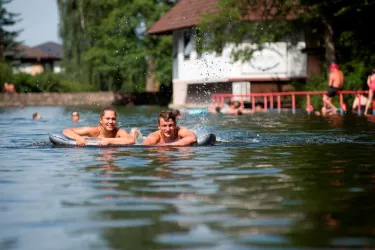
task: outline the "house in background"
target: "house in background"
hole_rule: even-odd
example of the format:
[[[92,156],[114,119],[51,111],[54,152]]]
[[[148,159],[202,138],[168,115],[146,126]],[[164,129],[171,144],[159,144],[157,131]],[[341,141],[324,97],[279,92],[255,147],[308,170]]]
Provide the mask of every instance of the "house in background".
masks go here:
[[[62,59],[62,46],[56,43],[49,42],[34,47],[30,47],[23,45],[17,46],[15,56],[11,59],[16,66],[13,67],[14,72],[21,72],[33,75],[39,74],[44,72],[49,71],[57,73],[61,72],[61,68],[60,63]]]
[[[230,44],[225,47],[222,54],[206,53],[199,55],[195,49],[195,41],[194,30],[202,14],[215,11],[215,6],[219,0],[181,0],[147,31],[152,35],[173,35],[173,107],[196,107],[200,105],[206,105],[210,100],[211,94],[217,93],[244,94],[266,92],[277,92],[284,91],[290,82],[296,80],[305,82],[308,76],[320,73],[320,62],[315,56],[304,52],[307,48],[304,34],[298,34],[299,40],[295,47],[288,47],[286,42],[271,43],[260,51],[255,52],[251,60],[244,63],[231,61],[230,55],[232,46]],[[255,13],[249,13],[249,21],[261,21],[261,16]]]

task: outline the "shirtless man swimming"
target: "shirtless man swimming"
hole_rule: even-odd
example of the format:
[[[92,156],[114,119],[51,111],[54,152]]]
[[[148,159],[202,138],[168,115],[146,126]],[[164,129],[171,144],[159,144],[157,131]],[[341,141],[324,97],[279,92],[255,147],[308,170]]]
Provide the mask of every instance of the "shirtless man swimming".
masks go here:
[[[343,73],[339,68],[337,64],[331,64],[330,67],[330,72],[328,84],[329,88],[328,92],[323,96],[323,104],[327,109],[331,109],[334,112],[336,112],[336,108],[332,103],[332,98],[336,95],[338,91],[343,89],[344,81],[344,77]]]
[[[212,106],[208,108],[208,111],[213,114],[228,114],[237,115],[241,115],[243,114],[243,110],[241,110],[241,103],[238,101],[232,101],[227,104],[226,103],[223,107],[217,106]]]
[[[79,122],[80,120],[79,112],[77,111],[73,111],[71,115],[71,118],[72,122]]]
[[[173,111],[168,110],[166,111],[161,111],[158,117],[158,130],[152,133],[143,141],[143,145],[147,145],[170,146],[187,146],[196,143],[197,139],[195,133],[185,127],[180,127],[176,125],[176,117]]]

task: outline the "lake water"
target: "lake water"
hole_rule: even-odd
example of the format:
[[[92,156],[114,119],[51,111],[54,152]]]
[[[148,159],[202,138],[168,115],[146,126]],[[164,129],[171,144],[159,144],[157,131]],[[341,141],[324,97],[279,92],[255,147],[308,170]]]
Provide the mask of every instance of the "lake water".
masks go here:
[[[60,132],[63,128],[77,126],[69,121],[72,109],[60,107],[27,107],[22,110],[16,108],[0,109],[0,192],[0,249],[251,249],[359,249],[375,247],[375,119],[350,115],[326,118],[307,116],[301,113],[265,113],[241,116],[203,115],[185,115],[178,123],[193,129],[204,128],[217,134],[220,142],[212,147],[150,148],[135,147],[109,148],[65,148],[53,147],[48,140],[48,133]],[[121,127],[128,131],[132,127],[139,127],[145,136],[156,128],[156,118],[160,109],[148,107],[119,108],[119,120]],[[100,109],[80,108],[82,121],[79,126],[97,124]],[[33,112],[40,112],[42,119],[37,121],[31,119]]]

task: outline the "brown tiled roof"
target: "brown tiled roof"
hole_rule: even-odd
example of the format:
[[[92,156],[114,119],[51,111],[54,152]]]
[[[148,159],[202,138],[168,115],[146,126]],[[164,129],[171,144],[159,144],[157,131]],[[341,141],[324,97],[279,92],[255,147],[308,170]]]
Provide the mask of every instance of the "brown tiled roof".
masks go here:
[[[199,22],[202,15],[208,13],[213,13],[218,11],[217,6],[219,0],[180,0],[175,6],[153,25],[148,31],[149,34],[162,34],[169,33],[174,30],[184,28],[188,28],[196,26]],[[274,10],[271,6],[271,12],[266,17],[264,12],[265,8],[260,8],[255,11],[249,11],[247,15],[243,18],[246,20],[257,20],[272,19],[272,14],[276,13],[276,7]],[[294,18],[294,14],[290,14],[285,18],[289,20]]]
[[[39,48],[35,47],[29,47],[24,45],[20,45],[15,48],[15,49],[19,54],[20,58],[25,59],[34,59],[38,60],[45,59],[57,59],[57,57],[49,53],[47,53],[43,51]]]
[[[59,44],[54,42],[48,42],[44,43],[34,47],[34,48],[38,48],[45,52],[53,55],[57,58],[62,58],[63,54],[63,49],[62,45]]]
[[[175,6],[153,25],[148,31],[149,34],[154,34],[167,33],[173,30],[177,29],[193,27],[197,25],[201,16],[206,13],[211,13],[215,11],[215,6],[218,2],[218,0],[180,0]]]

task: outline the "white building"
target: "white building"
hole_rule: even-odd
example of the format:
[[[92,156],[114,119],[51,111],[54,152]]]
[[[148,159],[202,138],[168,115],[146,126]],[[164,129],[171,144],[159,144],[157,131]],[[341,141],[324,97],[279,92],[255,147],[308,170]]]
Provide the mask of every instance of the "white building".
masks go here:
[[[220,55],[212,53],[199,55],[195,49],[195,38],[192,31],[199,21],[201,15],[214,9],[217,0],[181,0],[164,16],[149,29],[148,34],[161,35],[173,34],[173,107],[195,107],[200,104],[206,105],[209,101],[212,93],[226,93],[241,94],[265,92],[279,92],[284,90],[288,83],[294,80],[305,81],[309,75],[319,73],[320,65],[319,60],[315,57],[302,52],[307,47],[302,34],[300,40],[295,47],[291,48],[284,42],[269,44],[261,51],[255,52],[251,60],[245,63],[233,62],[230,55],[232,49],[230,45],[226,46]],[[252,46],[245,43],[241,46]]]
[[[60,63],[62,59],[62,46],[56,43],[50,42],[33,47],[29,47],[24,45],[20,45],[14,50],[17,52],[13,57],[8,59],[15,63],[13,70],[15,73],[20,72],[29,74],[33,75],[40,74],[46,71],[57,73],[62,71]]]

